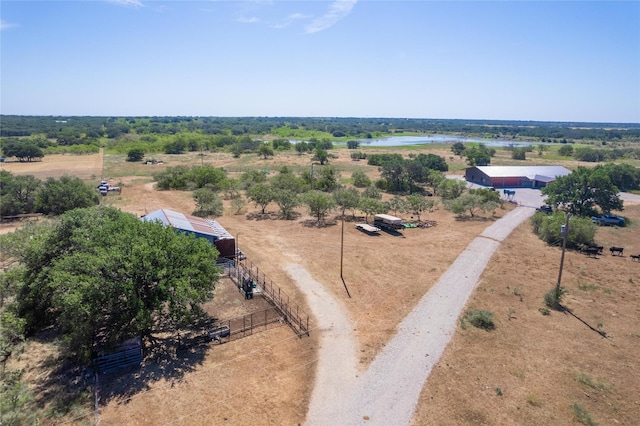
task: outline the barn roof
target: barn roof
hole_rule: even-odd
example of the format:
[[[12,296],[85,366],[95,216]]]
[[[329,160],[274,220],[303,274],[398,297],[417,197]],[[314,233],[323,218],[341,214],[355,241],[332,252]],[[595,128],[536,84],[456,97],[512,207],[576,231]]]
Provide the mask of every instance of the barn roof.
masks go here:
[[[233,236],[214,220],[192,216],[166,209],[159,209],[148,214],[142,217],[142,220],[151,221],[159,221],[168,226],[171,226],[177,229],[194,232],[205,235],[209,235],[215,237],[215,239],[232,239]]]
[[[548,183],[558,177],[569,175],[571,171],[562,166],[477,166],[476,168],[488,176],[494,178],[505,177],[524,176],[531,180],[543,181]]]

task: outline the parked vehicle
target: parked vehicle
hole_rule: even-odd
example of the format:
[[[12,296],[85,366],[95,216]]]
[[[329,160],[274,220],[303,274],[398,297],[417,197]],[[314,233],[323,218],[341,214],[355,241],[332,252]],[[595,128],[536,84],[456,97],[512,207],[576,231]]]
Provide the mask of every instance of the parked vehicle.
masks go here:
[[[551,206],[547,205],[543,205],[537,208],[536,207],[536,211],[546,213],[544,214],[549,214],[553,213],[553,210]]]
[[[592,221],[597,224],[606,226],[610,225],[617,226],[625,226],[625,219],[611,214],[605,214],[600,217],[591,217]]]

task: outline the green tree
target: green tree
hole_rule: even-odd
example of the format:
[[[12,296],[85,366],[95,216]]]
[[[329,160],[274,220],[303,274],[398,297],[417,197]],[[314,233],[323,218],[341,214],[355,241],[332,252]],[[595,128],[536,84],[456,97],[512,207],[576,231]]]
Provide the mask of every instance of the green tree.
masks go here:
[[[201,188],[208,186],[216,190],[222,190],[224,186],[226,178],[226,172],[222,167],[218,168],[207,164],[202,166],[193,166],[186,176],[187,179],[192,185],[187,184],[187,188],[190,186],[197,188]]]
[[[440,171],[436,170],[430,170],[427,176],[425,183],[431,187],[435,196],[438,194],[438,187],[446,178],[444,173]]]
[[[164,150],[166,154],[180,154],[184,153],[188,146],[188,142],[183,135],[177,135],[172,141],[166,142],[164,146]]]
[[[442,180],[438,186],[438,193],[443,200],[450,199],[454,199],[458,197],[463,193],[466,188],[466,182],[456,179],[446,179]]]
[[[273,196],[274,200],[278,205],[280,209],[280,213],[281,217],[288,220],[293,218],[295,214],[295,208],[300,204],[299,193],[289,189],[284,189],[274,188],[274,192]]]
[[[371,198],[379,200],[383,199],[382,198],[382,192],[376,187],[372,185],[371,185],[364,189],[364,190],[361,195],[365,198]]]
[[[326,192],[331,192],[338,188],[339,185],[338,182],[340,175],[339,171],[333,166],[328,166],[321,169],[320,175],[319,179],[314,177],[313,184],[313,189],[320,190]]]
[[[141,148],[133,148],[128,151],[127,156],[127,161],[134,162],[141,161],[144,157],[145,153],[143,149]]]
[[[471,166],[486,166],[490,164],[492,155],[496,151],[486,147],[485,145],[479,143],[478,147],[474,146],[465,149],[465,154],[467,158],[467,163]]]
[[[238,198],[234,198],[231,202],[231,206],[234,213],[234,214],[239,215],[243,211],[245,206],[246,206],[247,202],[244,198],[240,197]]]
[[[444,204],[445,208],[453,212],[457,216],[461,216],[468,212],[472,218],[474,216],[476,211],[483,201],[482,197],[476,194],[468,194],[463,194],[456,198],[444,200]]]
[[[452,145],[451,149],[452,153],[459,156],[463,155],[465,148],[464,144],[461,142],[456,142]]]
[[[269,144],[263,143],[258,147],[258,156],[262,156],[265,160],[270,156],[274,156],[274,150]]]
[[[314,156],[312,157],[312,161],[316,161],[320,162],[321,166],[329,162],[329,157],[327,151],[321,147],[317,147],[314,151]]]
[[[521,147],[519,147],[513,149],[511,155],[512,159],[517,160],[526,160],[526,149]]]
[[[436,201],[426,199],[423,195],[413,194],[406,197],[406,207],[408,211],[417,216],[419,222],[421,222],[421,214],[426,211],[432,211]]]
[[[358,148],[360,144],[359,141],[355,140],[350,140],[348,141],[347,142],[347,148],[350,149],[356,149]]]
[[[35,212],[35,200],[37,191],[41,183],[40,180],[31,175],[14,176],[9,172],[2,170],[0,173],[0,217],[29,213]]]
[[[567,157],[572,155],[574,150],[573,146],[569,145],[563,145],[558,149],[558,153],[559,155]]]
[[[397,215],[397,212],[405,212],[407,209],[407,201],[403,198],[397,195],[390,199],[388,203],[387,203],[390,210],[393,211],[394,215]]]
[[[219,195],[211,188],[206,187],[204,188],[199,188],[193,192],[193,197],[196,203],[196,209],[193,213],[194,216],[203,217],[215,217],[223,215],[223,202]]]
[[[240,143],[234,143],[231,147],[230,151],[231,150],[233,157],[234,158],[239,158],[241,155],[243,151],[242,147],[241,147]]]
[[[302,194],[302,201],[308,208],[309,214],[316,217],[318,222],[319,223],[323,222],[326,216],[331,210],[335,208],[336,204],[334,199],[331,195],[319,190],[312,190]]]
[[[246,172],[241,175],[242,188],[247,189],[256,184],[261,183],[265,183],[267,180],[266,172],[262,170],[251,170]]]
[[[604,168],[591,169],[580,166],[570,174],[556,179],[541,190],[542,194],[547,195],[547,203],[556,207],[563,206],[572,214],[580,216],[590,216],[598,213],[596,207],[600,208],[605,214],[615,210],[623,210],[623,203],[618,194],[618,188],[612,184],[608,174]]]
[[[449,170],[448,165],[446,162],[445,158],[434,154],[421,154],[416,155],[418,156],[414,159],[418,162],[427,170],[439,170],[437,171],[445,172]]]
[[[638,168],[626,163],[621,164],[608,163],[604,165],[599,165],[595,167],[596,170],[601,168],[606,172],[610,179],[612,184],[613,184],[622,191],[640,189],[640,168]]]
[[[352,173],[353,186],[360,188],[368,187],[367,186],[371,185],[371,179],[366,175],[364,171],[360,170],[357,170]]]
[[[296,152],[301,155],[302,154],[310,151],[308,142],[301,141],[295,144],[295,148]]]
[[[175,326],[190,323],[201,314],[200,304],[212,297],[214,286],[219,278],[219,271],[215,264],[218,252],[207,240],[177,232],[159,222],[147,222],[113,208],[98,207],[87,209],[77,209],[60,216],[59,221],[35,238],[31,239],[21,260],[26,269],[23,282],[17,295],[18,315],[26,320],[26,332],[33,332],[52,325],[61,330],[64,344],[70,354],[83,361],[89,359],[94,340],[98,335],[109,346],[136,335],[148,336],[161,325]]]
[[[35,207],[37,212],[46,214],[59,215],[69,210],[94,206],[98,204],[100,200],[97,191],[91,186],[85,183],[79,178],[65,175],[58,179],[50,177],[39,187],[36,193]]]
[[[386,188],[392,191],[403,191],[407,189],[406,174],[406,161],[399,155],[390,155],[390,156],[382,158],[379,168],[382,180],[386,182]],[[368,159],[371,161],[373,156]]]
[[[270,179],[270,183],[273,188],[279,190],[285,190],[290,191],[297,194],[302,193],[306,189],[306,185],[303,179],[300,178],[291,173],[281,171],[279,174]]]
[[[365,222],[368,222],[368,217],[371,215],[385,213],[388,211],[388,207],[385,203],[378,199],[365,197],[360,198],[359,209],[365,213]]]
[[[355,210],[359,204],[360,195],[358,191],[354,188],[338,188],[333,194],[336,205],[340,208],[342,217],[344,218],[345,211],[350,208],[353,212],[353,216],[355,217]]]
[[[265,183],[260,183],[253,186],[246,191],[247,196],[250,200],[254,202],[257,208],[259,206],[261,210],[261,214],[265,215],[265,210],[269,203],[271,203],[274,199],[275,191],[273,187]]]
[[[10,157],[17,157],[20,162],[29,162],[40,159],[44,157],[44,153],[40,146],[37,145],[35,141],[30,140],[24,141],[17,140],[4,143],[2,149],[5,156]]]
[[[242,182],[237,179],[233,179],[225,178],[221,183],[220,188],[224,194],[224,199],[234,200],[241,197],[240,190],[242,187]]]

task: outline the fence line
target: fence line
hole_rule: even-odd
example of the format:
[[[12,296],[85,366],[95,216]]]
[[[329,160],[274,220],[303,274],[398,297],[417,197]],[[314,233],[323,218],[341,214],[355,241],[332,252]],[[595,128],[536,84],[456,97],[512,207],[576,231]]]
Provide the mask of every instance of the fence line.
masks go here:
[[[246,259],[241,262],[230,262],[224,265],[224,269],[228,276],[234,280],[241,291],[243,280],[251,280],[258,290],[279,312],[282,316],[283,320],[291,327],[298,337],[305,335],[309,336],[309,315],[297,305],[293,306],[290,302],[289,296],[270,280],[268,280],[265,274],[259,270],[258,266],[253,264],[250,260]]]

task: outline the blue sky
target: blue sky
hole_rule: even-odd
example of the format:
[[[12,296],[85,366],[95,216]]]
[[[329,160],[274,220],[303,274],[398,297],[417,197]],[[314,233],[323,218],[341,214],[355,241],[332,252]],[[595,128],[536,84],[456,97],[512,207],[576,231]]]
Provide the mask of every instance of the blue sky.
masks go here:
[[[215,116],[297,116],[438,118],[610,122],[640,122],[640,1],[576,1],[388,1],[366,0],[311,1],[182,1],[134,0],[54,1],[2,0],[0,7],[0,113],[31,115],[92,115],[143,116],[166,115]]]

